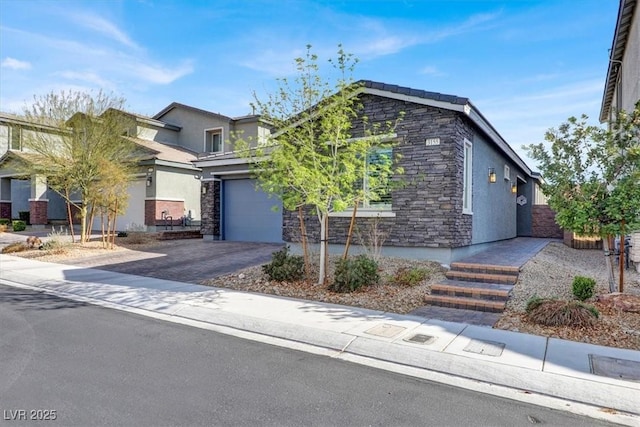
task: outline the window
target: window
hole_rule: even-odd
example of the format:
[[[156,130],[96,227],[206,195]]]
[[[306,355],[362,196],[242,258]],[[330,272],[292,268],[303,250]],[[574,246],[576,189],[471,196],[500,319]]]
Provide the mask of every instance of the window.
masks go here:
[[[392,152],[392,148],[387,147],[383,148],[377,148],[371,151],[367,156],[365,168],[365,174],[362,185],[366,196],[374,191],[378,197],[374,200],[368,197],[364,201],[361,205],[365,208],[379,209],[380,210],[391,209],[392,199],[389,182],[384,183],[380,182],[381,175],[387,175],[387,171],[391,166],[393,161]],[[382,170],[386,173],[381,174]]]
[[[463,213],[468,214],[472,214],[472,144],[469,140],[465,139],[464,141],[463,176]]]
[[[505,164],[504,167],[504,180],[510,181],[510,168],[509,166]]]
[[[10,138],[10,149],[15,150],[21,150],[21,128],[16,126],[13,126],[9,128]]]
[[[223,135],[222,128],[217,128],[213,129],[209,129],[205,130],[205,138],[204,151],[210,153],[219,153],[223,151]]]

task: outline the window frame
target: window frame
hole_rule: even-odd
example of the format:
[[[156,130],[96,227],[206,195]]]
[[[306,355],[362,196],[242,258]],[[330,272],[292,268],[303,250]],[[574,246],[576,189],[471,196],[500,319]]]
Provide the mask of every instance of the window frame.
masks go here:
[[[463,144],[463,175],[462,184],[463,188],[462,199],[462,210],[463,214],[473,215],[473,209],[472,203],[473,193],[473,143],[465,137]]]
[[[393,206],[392,201],[389,203],[385,203],[381,201],[377,201],[371,202],[368,198],[359,203],[359,208],[366,210],[379,212],[384,211],[391,211]],[[366,195],[368,184],[368,180],[369,174],[368,165],[370,164],[369,157],[371,153],[367,153],[367,158],[365,161],[365,170],[364,174],[362,178],[362,186]],[[376,152],[383,150],[388,151],[391,162],[393,162],[393,147],[376,146],[372,148],[372,151]],[[389,188],[389,198],[391,198],[391,192]]]
[[[204,141],[203,152],[206,153],[215,154],[220,153],[224,153],[224,127],[214,127],[212,128],[208,128],[204,129]],[[209,135],[220,135],[220,150],[216,151],[208,151]],[[211,143],[211,148],[213,148],[213,143]]]

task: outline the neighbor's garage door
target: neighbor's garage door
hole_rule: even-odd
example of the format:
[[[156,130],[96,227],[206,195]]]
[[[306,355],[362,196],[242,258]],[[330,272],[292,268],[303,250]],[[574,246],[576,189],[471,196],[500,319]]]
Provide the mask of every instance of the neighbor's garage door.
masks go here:
[[[224,189],[223,208],[224,239],[230,241],[275,242],[282,242],[282,206],[280,201],[273,197],[269,198],[267,194],[255,187],[255,180],[249,179],[242,179],[238,180],[223,180]],[[275,213],[272,209],[275,204],[279,207]]]

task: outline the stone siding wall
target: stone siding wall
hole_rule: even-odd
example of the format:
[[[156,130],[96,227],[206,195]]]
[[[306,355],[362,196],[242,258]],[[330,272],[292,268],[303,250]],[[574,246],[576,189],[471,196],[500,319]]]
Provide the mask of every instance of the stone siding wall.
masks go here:
[[[555,221],[555,212],[547,205],[532,205],[532,237],[549,238],[564,238],[564,233]]]
[[[201,183],[205,192],[201,197],[201,234],[206,235],[212,235],[216,239],[220,238],[221,234],[220,225],[221,214],[220,209],[221,185],[221,181],[206,181]]]
[[[462,215],[463,142],[465,138],[472,140],[473,134],[470,123],[456,112],[397,100],[367,95],[362,97],[364,113],[371,123],[383,123],[388,120],[394,120],[404,111],[405,116],[396,129],[399,141],[393,152],[401,155],[400,164],[404,169],[404,175],[396,178],[404,181],[405,185],[392,193],[392,210],[396,217],[378,219],[378,228],[388,235],[384,244],[389,246],[451,248],[469,245],[471,241],[471,215]],[[329,239],[331,243],[344,243],[351,218],[331,217],[329,224]],[[300,235],[297,213],[285,211],[283,215],[284,226],[283,235],[285,241],[298,242]],[[311,242],[319,242],[320,223],[309,210],[305,218],[308,236]],[[359,119],[353,122],[353,137],[364,136],[364,123]],[[358,218],[357,223],[362,233],[369,228],[373,218]],[[426,146],[425,142],[429,138],[440,138],[440,145]]]

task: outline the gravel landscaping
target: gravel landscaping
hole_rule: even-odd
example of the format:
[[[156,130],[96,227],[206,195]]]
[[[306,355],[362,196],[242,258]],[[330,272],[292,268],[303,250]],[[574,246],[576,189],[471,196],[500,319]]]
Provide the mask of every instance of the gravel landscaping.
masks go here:
[[[595,326],[588,328],[554,327],[539,326],[529,322],[524,311],[527,301],[534,296],[564,300],[574,300],[571,289],[573,278],[578,275],[594,278],[597,282],[596,294],[608,294],[608,285],[603,254],[601,250],[577,250],[569,248],[560,243],[551,243],[523,266],[518,282],[512,291],[506,310],[495,326],[497,328],[602,345],[640,350],[640,313],[623,311],[609,303],[587,299],[586,303],[594,305],[601,314]],[[380,284],[364,287],[352,293],[336,293],[312,282],[270,282],[263,273],[260,265],[240,270],[232,274],[202,281],[202,284],[239,290],[354,306],[395,313],[404,314],[424,305],[423,297],[430,292],[431,285],[444,278],[445,269],[436,263],[430,262],[382,257],[379,263]],[[125,239],[118,239],[118,245],[114,250],[102,249],[100,242],[91,242],[84,247],[68,245],[55,251],[45,251],[31,250],[14,254],[44,261],[72,264],[74,259],[90,257],[115,251],[127,251],[144,258],[145,249],[158,245],[171,245],[170,241],[160,241],[129,242]],[[394,280],[397,270],[402,269],[422,268],[428,272],[425,279],[414,286],[398,285]],[[632,268],[625,271],[625,294],[640,296],[640,275]],[[332,276],[333,264],[337,258],[332,258],[328,277]]]

